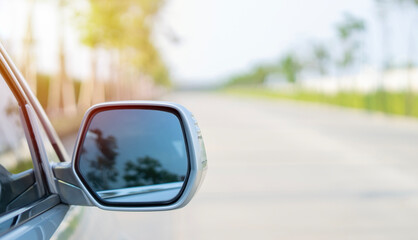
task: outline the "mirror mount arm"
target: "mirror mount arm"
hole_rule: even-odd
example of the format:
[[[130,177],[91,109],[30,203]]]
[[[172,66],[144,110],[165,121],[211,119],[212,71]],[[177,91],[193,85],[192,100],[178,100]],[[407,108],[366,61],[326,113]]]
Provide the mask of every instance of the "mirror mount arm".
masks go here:
[[[88,206],[95,206],[89,199],[82,189],[79,182],[76,177],[72,168],[72,162],[62,162],[60,163],[55,163],[52,165],[52,169],[55,179],[55,184],[62,202],[69,205]]]

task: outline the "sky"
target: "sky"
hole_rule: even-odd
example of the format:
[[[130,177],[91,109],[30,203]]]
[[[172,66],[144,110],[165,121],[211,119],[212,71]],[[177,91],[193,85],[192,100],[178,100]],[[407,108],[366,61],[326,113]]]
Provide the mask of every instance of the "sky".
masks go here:
[[[343,1],[327,0],[289,0],[167,0],[167,3],[157,20],[157,27],[154,36],[157,44],[176,84],[183,85],[201,85],[219,83],[234,74],[246,71],[257,64],[277,61],[280,56],[290,51],[303,52],[307,42],[333,42],[336,38],[335,25],[343,19],[344,13],[349,13],[367,21],[368,35],[364,43],[370,65],[377,65],[382,56],[381,28],[374,0],[347,0]],[[37,43],[37,54],[38,70],[46,72],[54,72],[57,68],[56,53],[57,49],[58,13],[49,1],[38,1],[35,14],[35,39]],[[0,0],[0,38],[12,54],[18,56],[21,49],[17,43],[21,41],[25,28],[26,0]],[[89,75],[89,50],[78,43],[79,38],[74,21],[67,21],[66,36],[69,73],[76,77],[83,78]],[[412,20],[395,14],[387,17],[402,20],[390,21],[391,45],[396,47],[392,56],[394,60],[400,62],[404,61],[409,51],[407,39],[400,33],[414,27]],[[173,41],[174,35],[178,41]]]
[[[179,37],[180,43],[176,45],[165,39],[158,39],[163,54],[178,81],[184,83],[193,83],[197,81],[203,81],[212,82],[221,81],[227,76],[247,69],[259,63],[273,61],[290,49],[295,48],[304,41],[313,39],[314,40],[331,39],[335,34],[335,23],[342,19],[343,13],[347,12],[364,17],[368,15],[372,7],[372,1],[362,0],[336,1],[332,0],[303,1],[246,0],[174,0],[169,3],[163,13],[162,22],[170,27]]]

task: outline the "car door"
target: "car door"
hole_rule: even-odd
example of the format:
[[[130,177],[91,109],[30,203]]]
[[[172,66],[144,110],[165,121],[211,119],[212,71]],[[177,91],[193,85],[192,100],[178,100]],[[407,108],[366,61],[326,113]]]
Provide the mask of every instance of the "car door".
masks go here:
[[[39,239],[48,239],[54,232],[64,217],[69,207],[61,203],[60,198],[51,183],[51,179],[48,159],[56,161],[65,160],[56,153],[52,146],[48,149],[50,142],[43,142],[48,141],[47,132],[42,126],[41,121],[28,98],[16,78],[16,73],[12,69],[7,60],[2,47],[0,53],[0,172],[0,237],[14,239],[18,238]]]

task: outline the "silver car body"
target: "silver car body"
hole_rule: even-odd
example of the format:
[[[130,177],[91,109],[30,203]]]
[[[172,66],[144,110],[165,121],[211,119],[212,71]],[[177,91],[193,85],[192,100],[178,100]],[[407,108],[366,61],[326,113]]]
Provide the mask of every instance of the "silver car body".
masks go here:
[[[28,117],[28,123],[31,128],[33,137],[27,141],[34,148],[38,150],[38,155],[41,161],[41,167],[46,179],[43,183],[49,191],[49,195],[44,199],[4,215],[0,217],[0,224],[11,224],[11,228],[0,237],[6,239],[49,239],[58,227],[64,218],[71,205],[95,206],[107,210],[130,211],[156,211],[176,209],[184,206],[190,201],[202,182],[207,166],[206,155],[200,130],[194,117],[188,110],[181,106],[173,103],[144,101],[105,103],[90,108],[85,116],[96,108],[103,106],[110,106],[119,104],[161,106],[173,108],[179,112],[185,124],[186,133],[191,154],[191,169],[185,190],[179,199],[172,204],[163,206],[135,207],[125,207],[105,206],[96,201],[81,182],[74,169],[74,161],[71,161],[46,114],[24,79],[5,51],[4,47],[0,43],[0,72],[7,82],[12,85],[25,103],[25,107]],[[52,164],[48,160],[39,127],[42,127],[61,162]],[[86,116],[81,126],[74,151],[74,156],[80,142],[82,130],[86,122]],[[161,186],[165,191],[179,186]],[[136,189],[136,193],[141,193],[140,189]],[[9,220],[13,219],[12,224]]]

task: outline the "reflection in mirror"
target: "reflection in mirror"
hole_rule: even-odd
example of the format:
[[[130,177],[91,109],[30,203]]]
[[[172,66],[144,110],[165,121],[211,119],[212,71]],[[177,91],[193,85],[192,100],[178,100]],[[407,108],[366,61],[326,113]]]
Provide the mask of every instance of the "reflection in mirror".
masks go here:
[[[93,117],[84,136],[78,160],[78,170],[82,178],[103,202],[118,203],[143,203],[166,202],[175,199],[179,194],[183,186],[188,170],[188,157],[184,135],[179,117],[174,113],[161,109],[117,109],[98,112]]]

